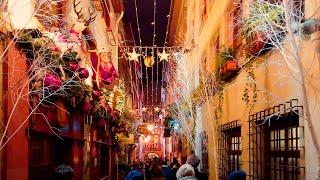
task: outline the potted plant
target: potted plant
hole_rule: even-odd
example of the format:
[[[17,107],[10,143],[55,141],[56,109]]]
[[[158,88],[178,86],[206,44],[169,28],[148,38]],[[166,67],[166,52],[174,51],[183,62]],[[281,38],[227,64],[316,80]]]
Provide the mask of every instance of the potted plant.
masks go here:
[[[250,6],[250,13],[247,19],[245,19],[242,28],[242,34],[246,41],[246,45],[245,49],[248,54],[254,55],[259,54],[262,50],[267,49],[263,47],[265,47],[270,39],[271,39],[275,36],[279,36],[281,39],[281,32],[280,30],[283,25],[284,21],[284,12],[279,4],[273,4],[269,2],[261,1],[255,1]],[[279,33],[276,31],[279,30]]]
[[[232,48],[228,48],[224,49],[220,52],[219,57],[220,62],[219,67],[219,73],[221,77],[222,80],[225,80],[234,74],[238,71],[238,64],[236,60],[235,61],[235,57],[236,51]]]

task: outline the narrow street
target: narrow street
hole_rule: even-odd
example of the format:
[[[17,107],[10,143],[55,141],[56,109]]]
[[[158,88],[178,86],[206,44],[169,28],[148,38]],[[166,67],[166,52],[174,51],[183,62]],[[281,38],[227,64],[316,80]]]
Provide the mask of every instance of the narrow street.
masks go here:
[[[298,180],[320,180],[320,0],[0,0],[0,180]]]

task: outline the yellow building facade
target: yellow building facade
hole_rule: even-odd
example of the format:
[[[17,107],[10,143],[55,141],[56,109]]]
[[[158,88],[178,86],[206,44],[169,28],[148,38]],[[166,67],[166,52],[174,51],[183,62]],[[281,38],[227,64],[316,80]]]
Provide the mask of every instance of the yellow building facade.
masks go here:
[[[208,138],[208,165],[209,179],[225,179],[232,170],[242,170],[246,172],[248,179],[316,179],[319,168],[319,160],[312,136],[312,126],[315,130],[316,141],[320,140],[319,124],[320,112],[319,100],[320,91],[319,32],[313,32],[307,36],[293,34],[294,39],[298,45],[298,53],[303,66],[304,74],[299,70],[299,65],[294,59],[289,33],[284,35],[280,46],[256,55],[248,60],[244,49],[247,42],[238,31],[237,26],[239,19],[235,18],[235,10],[240,11],[244,19],[248,18],[251,5],[255,1],[245,0],[237,3],[229,0],[222,1],[218,0],[174,0],[169,36],[171,44],[191,49],[188,58],[189,69],[194,76],[199,76],[199,82],[205,73],[203,71],[211,73],[221,72],[219,65],[221,51],[225,48],[238,49],[233,58],[237,61],[238,71],[229,78],[223,80],[222,89],[218,90],[203,103],[196,106],[200,109],[197,113],[201,120],[196,122],[201,124],[201,130],[196,132],[207,132]],[[304,14],[303,20],[320,19],[320,2],[316,0],[306,0],[301,2],[299,7]],[[306,103],[301,86],[303,76],[308,100]],[[307,105],[312,118],[306,119]],[[201,156],[201,151],[195,151],[197,155]]]

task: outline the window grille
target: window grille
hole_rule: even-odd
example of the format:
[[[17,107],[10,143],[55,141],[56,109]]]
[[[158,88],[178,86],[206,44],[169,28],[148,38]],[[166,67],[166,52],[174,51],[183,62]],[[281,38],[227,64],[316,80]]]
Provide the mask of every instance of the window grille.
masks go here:
[[[300,161],[304,151],[303,142],[303,127],[299,117],[299,113],[302,113],[302,106],[298,106],[298,99],[294,99],[284,104],[281,104],[249,116],[249,167],[250,165],[249,179],[270,180],[300,180],[304,179],[304,170],[303,163]]]
[[[241,127],[238,121],[233,121],[231,122],[220,126],[218,130],[219,132],[218,148],[219,160],[219,179],[227,179],[229,173],[236,170],[240,170],[242,165],[241,148]]]

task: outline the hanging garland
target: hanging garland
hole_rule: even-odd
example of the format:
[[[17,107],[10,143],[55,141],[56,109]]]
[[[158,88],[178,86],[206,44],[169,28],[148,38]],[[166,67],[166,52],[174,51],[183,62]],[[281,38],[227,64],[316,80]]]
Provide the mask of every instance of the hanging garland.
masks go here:
[[[257,92],[256,77],[254,73],[253,63],[251,62],[249,62],[246,66],[245,71],[247,74],[246,82],[244,91],[242,96],[242,100],[245,102],[246,106],[249,110],[249,112],[251,112],[254,106],[254,105],[257,101],[257,96],[258,98]],[[252,94],[252,96],[250,99],[250,94]]]

